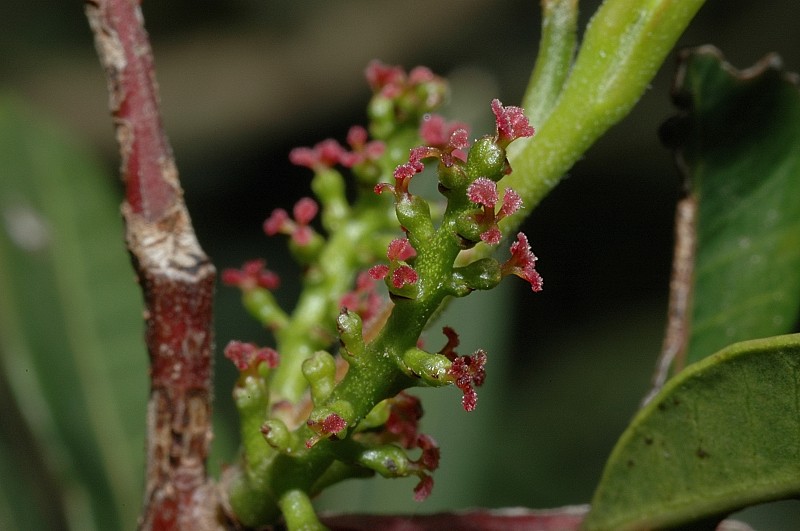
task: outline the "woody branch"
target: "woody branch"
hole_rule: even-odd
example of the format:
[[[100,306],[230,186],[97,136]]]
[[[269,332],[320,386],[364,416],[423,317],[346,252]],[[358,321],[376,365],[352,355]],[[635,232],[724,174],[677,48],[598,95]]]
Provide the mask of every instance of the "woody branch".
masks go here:
[[[121,174],[126,190],[122,210],[126,225],[126,241],[145,301],[146,340],[150,361],[151,388],[147,414],[147,472],[143,510],[139,524],[141,529],[214,529],[223,527],[216,490],[206,473],[206,462],[211,438],[212,344],[212,304],[215,270],[198,243],[184,202],[172,151],[161,124],[158,93],[151,50],[138,0],[86,0],[86,11],[100,59],[106,73],[112,114],[121,156]]]

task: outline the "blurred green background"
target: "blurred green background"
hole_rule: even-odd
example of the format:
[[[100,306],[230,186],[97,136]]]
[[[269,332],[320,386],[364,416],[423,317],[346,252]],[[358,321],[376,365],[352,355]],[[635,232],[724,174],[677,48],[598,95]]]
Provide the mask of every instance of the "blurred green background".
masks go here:
[[[117,211],[122,189],[116,175],[118,163],[103,77],[79,2],[3,1],[0,15],[0,270],[0,478],[0,529],[131,529],[140,504],[143,419],[147,389],[139,299],[123,247]],[[418,513],[477,506],[551,507],[588,502],[610,450],[646,391],[663,332],[672,238],[672,213],[679,185],[669,152],[658,143],[656,129],[672,112],[668,92],[674,63],[669,60],[632,114],[591,149],[525,224],[545,282],[545,291],[534,295],[521,283],[508,281],[501,289],[456,302],[429,336],[431,345],[441,342],[440,325],[451,324],[461,333],[463,353],[482,347],[489,351],[489,377],[475,413],[461,411],[457,389],[424,393],[425,428],[444,448],[434,493],[423,505],[412,502],[413,480],[349,482],[321,496],[320,505],[333,510]],[[188,204],[201,243],[220,269],[263,256],[285,281],[277,295],[289,308],[297,292],[297,272],[281,241],[264,237],[260,224],[271,211],[309,193],[309,172],[288,165],[288,150],[332,136],[342,141],[350,124],[364,123],[368,91],[362,71],[372,57],[408,67],[423,63],[451,80],[452,99],[442,113],[470,123],[475,137],[491,129],[490,99],[519,103],[539,41],[537,1],[336,1],[145,1],[144,11],[156,58],[165,125],[175,151]],[[793,2],[709,0],[679,44],[716,43],[736,67],[747,67],[768,51],[780,51],[789,70],[800,70],[800,29]],[[236,455],[236,416],[229,396],[236,370],[218,354],[215,411],[216,438],[209,469],[215,474]],[[246,316],[233,289],[219,288],[216,316],[218,346],[233,338],[268,344],[270,337]],[[795,529],[800,517],[798,502],[748,510],[742,517],[767,530]],[[21,244],[37,234],[37,218],[45,234],[38,247]],[[599,2],[582,2],[582,27]],[[17,227],[28,227],[27,239],[19,240]],[[93,333],[76,340],[81,325]]]

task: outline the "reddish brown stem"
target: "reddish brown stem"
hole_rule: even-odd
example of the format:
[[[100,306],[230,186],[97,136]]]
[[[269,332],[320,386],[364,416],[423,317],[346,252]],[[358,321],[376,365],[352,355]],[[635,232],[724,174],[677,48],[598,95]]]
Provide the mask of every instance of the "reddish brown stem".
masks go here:
[[[212,304],[215,269],[198,244],[184,203],[172,152],[161,124],[158,95],[151,50],[138,0],[92,0],[86,2],[86,10],[100,58],[107,74],[111,108],[122,159],[120,170],[127,189],[122,211],[126,224],[126,240],[145,300],[146,341],[151,363],[151,388],[147,416],[147,464],[144,506],[139,525],[141,529],[216,529],[225,527],[215,486],[206,476],[206,462],[211,439],[212,345]]]

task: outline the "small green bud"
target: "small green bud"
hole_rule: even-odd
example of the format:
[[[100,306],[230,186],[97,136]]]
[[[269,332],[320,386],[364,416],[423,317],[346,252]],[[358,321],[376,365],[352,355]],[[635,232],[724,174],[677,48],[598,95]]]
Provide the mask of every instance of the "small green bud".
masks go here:
[[[389,399],[385,399],[375,405],[375,406],[358,425],[358,431],[374,428],[377,428],[385,424],[389,417],[391,410],[391,403]]]
[[[467,265],[467,266],[454,268],[453,273],[453,294],[456,296],[463,296],[474,290],[488,290],[497,286],[500,282],[502,278],[502,274],[501,267],[498,261],[492,258],[483,258]]]
[[[367,111],[370,121],[370,133],[372,137],[379,139],[385,139],[390,136],[396,127],[395,120],[395,109],[393,100],[380,95],[377,95],[370,100]]]
[[[350,214],[350,208],[346,196],[346,188],[345,181],[341,173],[333,169],[327,168],[316,172],[311,182],[311,187],[322,206],[322,223],[326,230],[332,231],[348,218]]]
[[[309,384],[313,401],[316,404],[321,403],[329,397],[335,385],[336,364],[332,355],[324,351],[317,351],[309,358],[303,361],[302,369],[303,373]]]
[[[283,453],[287,453],[291,450],[292,444],[292,436],[286,425],[282,421],[275,419],[265,421],[261,428],[261,432],[268,444],[273,448]]]
[[[429,203],[420,197],[408,194],[402,197],[396,204],[395,209],[398,221],[409,232],[409,239],[415,246],[415,240],[428,240],[433,237],[435,230],[432,222]]]
[[[325,245],[325,239],[319,234],[315,232],[312,233],[309,241],[301,245],[297,243],[294,238],[289,240],[289,249],[292,254],[300,264],[312,264],[317,261]],[[323,218],[326,216],[323,212]]]
[[[235,404],[241,415],[252,414],[256,414],[265,415],[268,401],[268,393],[266,384],[263,378],[253,375],[248,375],[233,389],[233,396]]]
[[[242,296],[243,305],[252,316],[263,325],[272,330],[278,330],[284,328],[288,323],[289,319],[287,315],[279,306],[273,295],[269,290],[262,288],[255,288],[243,291]]]
[[[403,355],[401,369],[407,374],[420,378],[427,384],[435,387],[447,385],[451,382],[444,379],[451,366],[451,361],[441,354],[432,354],[417,348],[410,348]]]
[[[481,234],[485,229],[475,220],[476,216],[481,214],[481,211],[477,209],[471,209],[458,216],[455,221],[455,228],[458,235],[465,240],[475,243],[481,241]]]
[[[447,191],[453,190],[460,194],[463,194],[468,184],[468,178],[461,164],[453,164],[448,167],[440,163],[438,167],[438,178],[441,185],[440,189],[443,194],[447,195]]]
[[[490,137],[483,137],[474,143],[469,152],[467,163],[467,173],[474,179],[480,177],[485,177],[497,182],[506,175],[508,167],[505,150],[496,144],[494,140]]]
[[[399,447],[392,445],[385,445],[367,449],[359,456],[358,460],[359,464],[377,472],[384,477],[390,478],[407,476],[409,473],[410,460],[404,451]]]
[[[358,363],[365,350],[365,345],[362,333],[362,320],[358,314],[343,308],[337,319],[337,325],[341,341],[343,348],[341,354],[350,363]]]

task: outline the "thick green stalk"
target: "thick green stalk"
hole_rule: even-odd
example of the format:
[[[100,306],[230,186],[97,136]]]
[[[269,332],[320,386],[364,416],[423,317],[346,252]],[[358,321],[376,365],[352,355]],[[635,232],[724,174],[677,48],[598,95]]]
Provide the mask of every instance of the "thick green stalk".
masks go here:
[[[367,241],[369,236],[386,227],[386,214],[382,211],[374,210],[345,223],[331,237],[313,270],[309,272],[304,283],[302,294],[292,315],[286,326],[276,332],[277,347],[282,356],[280,365],[276,368],[271,385],[272,397],[297,402],[309,386],[301,370],[302,363],[312,355],[315,350],[328,348],[335,337],[335,330],[330,325],[339,308],[335,306],[340,298],[351,288],[352,279],[361,262],[358,257],[365,251],[359,242]]]
[[[521,104],[534,125],[544,122],[558,99],[571,68],[577,40],[577,30],[578,0],[542,0],[542,31],[535,66]]]
[[[317,518],[313,507],[307,494],[301,490],[291,490],[283,495],[280,499],[279,503],[288,528],[293,530],[312,531],[323,531],[327,528],[321,524]]]
[[[702,4],[704,0],[607,0],[594,15],[587,29],[577,59],[555,105],[543,121],[529,113],[532,124],[537,128],[536,138],[521,139],[508,148],[508,157],[515,172],[501,182],[505,188],[512,188],[519,193],[526,205],[526,209],[506,219],[501,225],[505,234],[513,232],[535,205],[557,185],[561,178],[598,138],[627,114],[642,94],[678,38]],[[538,96],[531,91],[525,98],[528,103]],[[547,108],[547,104],[533,104],[532,109]],[[552,96],[545,89],[544,100]],[[537,76],[532,81],[541,85]],[[547,59],[558,64],[559,60]]]

